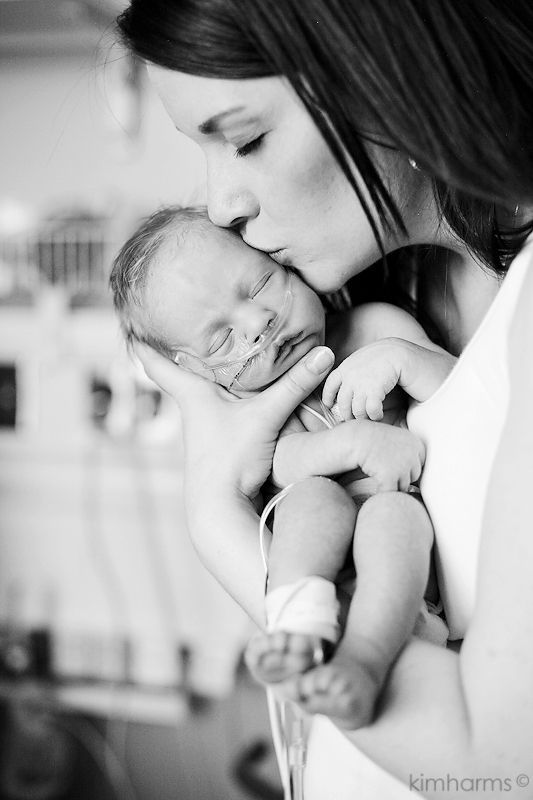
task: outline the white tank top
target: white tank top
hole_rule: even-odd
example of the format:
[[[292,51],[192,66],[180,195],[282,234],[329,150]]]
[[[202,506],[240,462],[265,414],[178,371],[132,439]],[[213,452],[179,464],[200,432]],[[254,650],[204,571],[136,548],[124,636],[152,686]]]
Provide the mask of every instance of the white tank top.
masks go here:
[[[427,402],[413,405],[408,414],[408,426],[423,439],[428,450],[421,484],[423,497],[434,524],[440,583],[450,628],[455,639],[463,636],[472,615],[476,581],[477,560],[485,498],[492,465],[506,417],[509,397],[509,385],[507,365],[507,340],[511,319],[528,268],[533,269],[533,236],[513,262],[501,288],[479,327],[445,382]],[[314,719],[309,745],[305,785],[305,800],[407,800],[414,795],[408,787],[389,774],[352,745],[328,719],[319,716]],[[525,344],[525,356],[530,357],[531,348]]]
[[[435,554],[440,589],[452,640],[463,638],[473,613],[479,544],[487,489],[494,459],[505,420],[509,401],[509,387],[507,356],[509,327],[528,267],[533,269],[533,237],[512,263],[500,289],[477,330],[459,358],[453,370],[435,394],[425,402],[413,404],[407,414],[408,427],[424,441],[427,449],[426,460],[420,485],[424,501],[433,523],[436,543]]]

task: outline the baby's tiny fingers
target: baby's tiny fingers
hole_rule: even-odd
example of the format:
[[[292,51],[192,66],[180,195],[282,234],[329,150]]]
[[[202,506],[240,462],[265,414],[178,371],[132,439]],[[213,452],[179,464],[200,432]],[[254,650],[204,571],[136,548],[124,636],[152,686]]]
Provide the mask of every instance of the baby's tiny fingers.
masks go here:
[[[383,419],[384,412],[383,411],[383,398],[375,395],[368,395],[366,402],[366,412],[368,415],[369,419],[376,421]]]
[[[352,420],[352,401],[353,393],[351,387],[342,385],[337,396],[337,403],[341,416],[344,421]]]
[[[324,384],[322,395],[322,401],[329,409],[333,406],[339,390],[342,380],[337,369],[329,374]]]
[[[398,491],[399,485],[398,477],[391,473],[383,473],[378,480],[379,489],[383,492],[389,492]]]
[[[367,407],[366,396],[363,394],[354,394],[352,397],[351,407],[354,418],[359,419],[367,419]]]
[[[416,482],[420,477],[422,470],[422,464],[419,460],[414,467],[413,466],[410,472],[410,484]]]
[[[399,491],[404,492],[408,492],[409,488],[411,484],[409,478],[409,476],[400,476],[400,478],[398,484]]]

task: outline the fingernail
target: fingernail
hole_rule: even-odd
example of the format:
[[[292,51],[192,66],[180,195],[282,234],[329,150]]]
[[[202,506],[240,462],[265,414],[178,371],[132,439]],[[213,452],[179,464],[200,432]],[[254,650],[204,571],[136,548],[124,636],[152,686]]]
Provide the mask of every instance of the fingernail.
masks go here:
[[[333,352],[328,348],[324,347],[312,354],[306,362],[307,369],[313,373],[320,374],[327,370],[333,364],[334,358]]]

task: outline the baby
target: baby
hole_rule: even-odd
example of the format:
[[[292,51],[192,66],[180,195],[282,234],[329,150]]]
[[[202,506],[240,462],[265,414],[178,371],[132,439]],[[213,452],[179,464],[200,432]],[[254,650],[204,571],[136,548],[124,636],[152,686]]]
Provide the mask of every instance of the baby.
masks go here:
[[[320,299],[301,279],[263,253],[248,247],[235,232],[213,226],[203,209],[166,208],[151,216],[124,246],[115,261],[110,281],[115,303],[127,339],[146,342],[182,366],[224,386],[239,397],[266,388],[317,345],[328,344],[336,354],[336,368],[325,381],[321,396],[315,393],[295,411],[280,434],[273,461],[272,485],[283,492],[268,506],[277,504],[269,553],[266,604],[266,632],[254,637],[247,650],[247,663],[256,677],[266,684],[297,685],[299,698],[310,711],[327,714],[350,730],[368,723],[391,665],[412,632],[442,644],[446,642],[446,627],[438,615],[429,613],[424,597],[428,590],[433,536],[432,527],[416,486],[424,461],[424,445],[405,427],[405,394],[418,401],[426,400],[445,379],[455,359],[431,342],[412,316],[392,305],[373,302],[327,319]],[[357,581],[346,618],[340,624],[336,585],[352,549]]]

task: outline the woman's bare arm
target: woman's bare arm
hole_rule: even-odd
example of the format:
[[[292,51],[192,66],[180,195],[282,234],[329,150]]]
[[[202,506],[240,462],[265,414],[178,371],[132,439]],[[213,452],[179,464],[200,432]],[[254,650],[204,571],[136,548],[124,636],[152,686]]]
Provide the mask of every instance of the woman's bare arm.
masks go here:
[[[260,628],[265,628],[264,596],[265,592],[265,573],[260,554],[258,516],[248,498],[231,490],[197,491],[196,487],[186,484],[186,490],[189,494],[187,505],[188,528],[191,540],[203,564]]]

